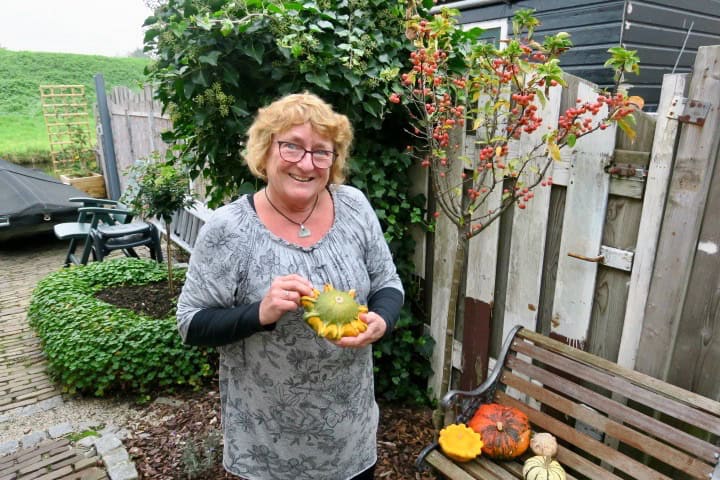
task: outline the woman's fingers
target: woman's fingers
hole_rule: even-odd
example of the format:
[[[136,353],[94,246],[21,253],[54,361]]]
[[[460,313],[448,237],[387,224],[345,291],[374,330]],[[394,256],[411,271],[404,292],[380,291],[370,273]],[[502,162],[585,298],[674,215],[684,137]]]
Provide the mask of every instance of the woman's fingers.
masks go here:
[[[334,342],[337,345],[341,347],[354,348],[360,348],[373,343],[382,338],[387,328],[387,324],[383,318],[374,312],[369,312],[364,314],[360,314],[359,318],[367,324],[367,328],[366,331],[361,333],[357,336],[353,337],[344,337]]]
[[[296,274],[289,275],[275,278],[271,286],[271,290],[276,288],[280,290],[277,293],[281,298],[288,301],[292,301],[299,305],[299,301],[300,297],[310,295],[312,294],[313,287],[309,280]]]
[[[312,284],[305,278],[295,274],[291,275],[276,277],[272,282],[269,289],[260,304],[260,324],[265,325],[277,322],[284,313],[297,309],[300,304],[300,297],[312,294]]]

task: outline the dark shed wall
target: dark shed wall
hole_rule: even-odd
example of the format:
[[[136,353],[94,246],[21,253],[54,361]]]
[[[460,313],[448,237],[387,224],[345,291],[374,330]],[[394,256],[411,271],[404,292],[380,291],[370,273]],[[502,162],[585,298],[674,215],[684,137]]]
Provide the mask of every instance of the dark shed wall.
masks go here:
[[[562,65],[568,72],[603,86],[612,85],[612,74],[603,65],[608,56],[607,49],[621,44],[626,48],[639,51],[641,76],[628,75],[626,81],[632,85],[631,94],[643,96],[647,110],[654,110],[657,104],[663,75],[672,72],[677,59],[676,73],[691,70],[699,46],[720,44],[720,0],[605,0],[512,0],[496,4],[462,9],[460,20],[463,24],[511,17],[516,10],[527,8],[536,9],[536,15],[542,24],[537,33],[542,34],[563,31],[569,32],[575,46],[562,60]],[[692,28],[682,51],[686,35],[692,24]],[[452,6],[458,2],[440,2]]]
[[[540,37],[562,31],[570,32],[574,48],[561,58],[563,68],[569,73],[576,75],[603,86],[612,84],[612,73],[602,66],[608,57],[607,48],[619,45],[621,30],[624,0],[519,0],[508,3],[502,3],[461,10],[460,23],[470,23],[505,18],[511,18],[515,11],[521,9],[534,9],[541,24],[537,32]],[[446,2],[449,6],[453,6],[453,2]]]
[[[675,73],[690,72],[699,46],[720,44],[720,0],[696,0],[688,1],[666,0],[636,1],[628,0],[621,38],[624,47],[638,51],[641,63],[641,76],[629,79],[635,86],[631,93],[644,97],[650,105],[656,104],[658,98],[663,75],[672,72],[676,62]]]

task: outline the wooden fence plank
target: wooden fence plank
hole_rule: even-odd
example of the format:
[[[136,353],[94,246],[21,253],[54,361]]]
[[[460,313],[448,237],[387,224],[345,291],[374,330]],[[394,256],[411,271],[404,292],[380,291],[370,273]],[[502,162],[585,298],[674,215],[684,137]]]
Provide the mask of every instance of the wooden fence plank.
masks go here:
[[[642,203],[639,199],[626,196],[618,196],[613,190],[613,177],[610,178],[610,188],[601,249],[605,256],[603,264],[599,266],[590,325],[588,351],[602,357],[615,361],[618,355],[633,257],[635,252],[642,209]],[[635,117],[636,125],[636,138],[631,139],[621,130],[617,131],[614,163],[630,164],[648,169],[656,122],[655,117],[645,113],[636,113]],[[614,264],[610,253],[614,250],[624,256],[629,264]],[[641,185],[644,190],[644,182],[635,182]]]
[[[717,216],[720,211],[720,164],[717,159],[719,150],[717,140],[713,151],[708,152],[711,158],[715,158],[714,172],[707,170],[705,175],[712,176],[709,194],[704,213],[692,269],[677,335],[668,377],[668,382],[720,401],[720,378],[716,367],[720,364],[720,223]],[[720,89],[711,101],[716,110],[720,99]],[[706,128],[713,128],[712,124],[706,124]],[[718,123],[714,128],[717,133]]]
[[[569,175],[569,167],[571,155],[568,148],[561,150],[561,160],[553,162],[552,169],[553,182],[551,187],[550,212],[548,220],[541,286],[541,293],[538,308],[537,330],[545,335],[550,334],[553,310],[553,302],[557,277],[557,270],[562,234],[564,214],[567,194],[567,183]],[[561,96],[560,113],[564,114],[568,109],[576,106],[577,92],[581,79],[573,75],[565,74],[564,78],[566,85]]]
[[[676,139],[679,129],[678,122],[669,119],[667,115],[671,108],[674,96],[684,96],[689,80],[689,74],[669,74],[664,77],[658,109],[655,131],[636,248],[634,257],[618,355],[617,363],[628,368],[634,368],[642,329],[643,317],[647,301],[661,224],[672,168]]]
[[[430,361],[433,372],[429,379],[428,386],[435,396],[443,395],[442,388],[443,378],[452,372],[443,372],[446,349],[453,347],[447,343],[455,340],[455,330],[451,331],[447,328],[447,320],[448,308],[455,308],[449,304],[453,270],[457,241],[457,227],[442,213],[437,219],[434,236],[433,273],[431,280],[432,284],[432,302],[430,308],[431,323],[430,328],[430,333],[435,342]],[[459,183],[462,170],[462,162],[454,160],[464,152],[454,151],[452,164],[453,169],[450,173]],[[465,138],[464,132],[457,128],[452,131],[451,144],[463,145]],[[460,365],[459,355],[455,355],[459,360],[452,362],[456,367]]]
[[[720,400],[720,385],[717,368],[720,362],[720,224],[717,220],[717,214],[720,210],[720,166],[716,165],[714,179],[711,188],[694,262],[686,299],[682,313],[682,321],[679,327],[668,377],[669,382],[716,400]]]
[[[548,221],[550,198],[550,188],[535,188],[535,197],[529,202],[525,210],[514,212],[511,239],[501,239],[511,243],[509,259],[502,338],[506,338],[510,330],[516,325],[522,325],[535,331],[536,326],[537,306],[539,302],[543,262],[545,250],[545,234]],[[523,138],[522,143],[516,146],[518,155],[526,154],[539,142],[546,128],[556,128],[562,92],[560,88],[552,88],[548,100],[544,107],[538,107],[538,116],[544,119],[544,127]],[[543,162],[543,158],[537,163]]]
[[[605,170],[612,157],[615,143],[615,128],[608,128],[578,139],[571,163],[559,256],[553,309],[552,334],[566,338],[571,345],[583,349],[586,342],[591,315],[598,263],[585,261],[570,257],[571,253],[592,257],[599,256],[609,188],[609,177]],[[578,98],[585,102],[594,102],[598,94],[593,86],[583,81],[578,87]]]
[[[137,160],[147,158],[152,152],[156,151],[163,156],[168,147],[161,139],[161,133],[172,128],[172,123],[168,115],[162,114],[162,105],[154,99],[151,87],[147,86],[140,92],[133,92],[129,88],[119,86],[113,88],[107,96],[108,106],[111,117],[111,123],[116,160],[121,193],[127,186],[128,178],[127,171]]]
[[[683,124],[664,217],[658,246],[653,279],[650,286],[643,328],[643,334],[640,340],[635,368],[642,372],[664,379],[667,375],[675,338],[677,333],[702,217],[712,175],[707,172],[712,172],[720,139],[717,133],[720,126],[720,108],[716,105],[720,94],[720,45],[699,48],[696,58],[693,77],[690,84],[689,98],[714,103],[708,114],[703,126],[691,123]]]

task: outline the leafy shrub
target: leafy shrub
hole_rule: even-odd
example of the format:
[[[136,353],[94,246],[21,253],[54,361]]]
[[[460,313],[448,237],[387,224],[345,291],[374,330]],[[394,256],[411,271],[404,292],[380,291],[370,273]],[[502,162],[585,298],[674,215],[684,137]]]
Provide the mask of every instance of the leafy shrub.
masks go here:
[[[203,378],[213,374],[209,361],[209,351],[183,345],[177,330],[174,315],[161,319],[147,318],[129,310],[111,305],[96,298],[95,293],[116,285],[143,285],[151,282],[166,281],[168,272],[162,265],[148,260],[123,258],[60,270],[49,275],[39,282],[33,293],[29,309],[30,323],[43,341],[50,374],[70,393],[83,393],[102,396],[112,392],[127,392],[144,393],[155,390],[170,390],[179,385],[199,386]],[[182,278],[184,270],[175,272]]]
[[[203,477],[221,461],[223,448],[222,441],[222,434],[218,430],[212,429],[206,434],[199,438],[190,438],[183,449],[181,460],[182,469],[185,474],[187,479],[191,480]]]
[[[155,152],[149,158],[137,162],[130,169],[130,182],[121,199],[126,204],[135,212],[140,214],[145,218],[154,217],[164,222],[165,230],[169,289],[174,292],[172,261],[171,223],[173,214],[179,210],[191,207],[195,199],[190,189],[190,179],[182,167],[177,168],[173,160],[164,163],[160,163],[159,153]]]

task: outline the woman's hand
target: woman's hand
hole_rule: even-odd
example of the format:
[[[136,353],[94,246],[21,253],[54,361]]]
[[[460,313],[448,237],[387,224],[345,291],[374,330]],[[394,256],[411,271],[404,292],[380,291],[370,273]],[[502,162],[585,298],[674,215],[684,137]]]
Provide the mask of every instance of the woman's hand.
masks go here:
[[[312,285],[310,281],[301,276],[292,273],[291,275],[276,277],[272,282],[270,287],[265,296],[261,301],[259,311],[260,322],[263,326],[277,322],[282,315],[287,312],[296,310],[300,305],[300,297],[312,295]]]
[[[334,342],[337,345],[341,347],[360,348],[373,343],[383,337],[387,328],[387,323],[381,316],[374,312],[359,314],[359,319],[367,324],[367,330],[354,337],[344,337]]]

